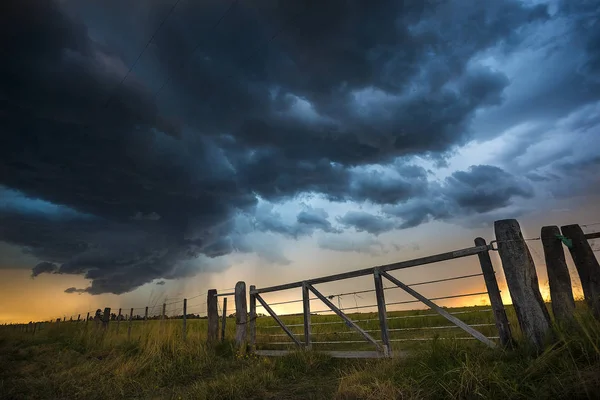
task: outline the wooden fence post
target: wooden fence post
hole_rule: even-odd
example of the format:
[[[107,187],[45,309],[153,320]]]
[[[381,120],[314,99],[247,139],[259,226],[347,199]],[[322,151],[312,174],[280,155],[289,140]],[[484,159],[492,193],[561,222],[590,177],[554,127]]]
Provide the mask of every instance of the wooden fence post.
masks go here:
[[[250,285],[250,292],[249,297],[250,301],[249,310],[249,341],[250,351],[253,352],[256,350],[256,317],[257,319],[256,310],[256,296],[253,292],[257,289],[255,285]]]
[[[385,301],[384,288],[383,283],[379,269],[375,269],[373,272],[374,281],[377,303],[379,323],[380,323],[381,338],[383,345],[383,352],[385,357],[390,357],[392,353],[390,344],[386,305]]]
[[[118,336],[119,330],[121,317],[122,313],[122,309],[120,308],[119,307],[117,318],[116,329],[116,333]]]
[[[596,318],[600,319],[600,266],[588,241],[585,237],[580,225],[575,225],[561,226],[562,235],[571,240],[571,248],[569,249],[580,278],[585,299],[588,305],[592,310]]]
[[[78,314],[77,322],[79,323],[80,321],[81,314]]]
[[[183,299],[183,310],[182,335],[183,341],[186,341],[187,335],[187,299]]]
[[[311,339],[311,324],[310,301],[310,292],[307,284],[303,281],[302,288],[303,314],[304,336],[304,341],[305,347],[308,351],[312,348]]]
[[[38,329],[38,323],[36,323],[38,322],[34,323],[33,328],[32,335],[36,335],[35,334]]]
[[[226,320],[227,316],[227,297],[224,297],[223,300],[222,318],[221,329],[221,341],[225,341]]]
[[[146,306],[145,309],[144,319],[144,323],[146,323],[148,319],[148,306]]]
[[[87,314],[85,324],[85,326],[87,326],[89,321],[89,317],[90,313],[88,311]]]
[[[535,265],[524,240],[518,222],[514,219],[506,219],[494,222],[496,240],[498,244],[498,248],[510,294],[522,332],[529,342],[539,350],[542,350],[550,330],[550,318],[539,289],[539,285]]]
[[[107,307],[104,310],[104,312],[102,322],[103,327],[106,331],[108,328],[108,327],[110,319],[110,314],[111,308]]]
[[[129,317],[128,330],[127,335],[127,339],[130,340],[131,338],[132,323],[133,319],[133,314],[134,308],[131,308]]]
[[[572,320],[575,309],[575,304],[572,289],[572,285],[568,268],[566,262],[561,240],[559,239],[560,231],[557,226],[544,226],[541,230],[541,237],[548,276],[552,310],[556,321],[568,321]]]
[[[478,253],[478,257],[480,264],[495,320],[496,327],[498,331],[501,345],[507,347],[512,346],[512,335],[508,319],[505,310],[490,256],[488,251]],[[485,239],[479,237],[474,240],[474,244],[477,246],[487,246]]]
[[[166,314],[166,303],[163,303],[161,318],[161,321],[165,320]]]
[[[248,313],[247,309],[246,290],[246,283],[242,281],[236,282],[235,291],[236,324],[236,332],[235,336],[236,346],[245,353],[246,349],[246,338]]]
[[[208,327],[208,332],[207,339],[208,343],[213,343],[217,341],[218,335],[218,315],[217,302],[218,300],[216,296],[218,291],[215,289],[209,289],[207,295],[207,305]]]

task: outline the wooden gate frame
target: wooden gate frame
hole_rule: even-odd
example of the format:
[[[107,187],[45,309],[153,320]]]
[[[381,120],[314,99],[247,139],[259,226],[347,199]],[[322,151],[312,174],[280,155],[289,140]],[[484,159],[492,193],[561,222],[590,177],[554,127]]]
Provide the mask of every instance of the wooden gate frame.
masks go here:
[[[289,352],[278,350],[256,350],[256,300],[260,304],[297,346],[306,349],[311,349],[311,320],[309,296],[311,292],[350,327],[359,333],[367,341],[375,346],[376,351],[333,351],[325,352],[337,357],[392,357],[387,320],[387,312],[382,278],[385,278],[421,302],[476,339],[490,347],[496,347],[495,343],[484,335],[396,278],[388,272],[475,255],[478,255],[499,334],[502,345],[508,345],[512,340],[508,322],[489,255],[489,250],[493,250],[492,245],[488,245],[482,238],[477,238],[475,242],[476,246],[455,251],[379,266],[302,281],[258,289],[254,286],[250,286],[250,348],[260,355],[283,355]],[[376,295],[381,334],[381,344],[359,326],[313,286],[317,284],[358,277],[373,275]],[[302,287],[304,337],[301,341],[285,324],[261,296],[260,294],[290,289]]]

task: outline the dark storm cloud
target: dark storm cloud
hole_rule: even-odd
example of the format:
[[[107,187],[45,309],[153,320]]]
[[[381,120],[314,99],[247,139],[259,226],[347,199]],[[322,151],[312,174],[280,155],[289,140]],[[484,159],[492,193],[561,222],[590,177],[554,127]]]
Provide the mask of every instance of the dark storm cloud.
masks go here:
[[[392,230],[395,226],[395,222],[386,217],[378,216],[362,211],[349,211],[343,216],[338,218],[338,221],[346,227],[354,227],[359,232],[365,231],[372,234],[377,235]]]
[[[497,167],[486,165],[471,166],[468,171],[456,171],[440,185],[434,184],[430,186],[428,195],[420,198],[415,198],[405,203],[394,205],[384,206],[382,210],[387,214],[401,219],[400,228],[406,228],[413,227],[430,220],[450,220],[472,214],[483,214],[509,206],[514,198],[531,198],[534,194],[532,186],[524,179],[519,178]]]
[[[52,273],[57,271],[58,270],[58,266],[56,264],[48,262],[39,262],[32,270],[32,277],[38,276],[39,275],[43,273]]]
[[[415,167],[399,168],[390,178],[362,167],[369,164],[387,164],[399,156],[421,155],[439,158],[472,135],[469,124],[477,111],[500,104],[509,81],[498,71],[469,63],[474,55],[500,43],[508,51],[521,41],[519,28],[546,20],[544,6],[529,7],[517,2],[362,2],[264,2],[255,6],[239,1],[219,26],[211,29],[230,5],[221,1],[181,2],[127,80],[121,80],[169,8],[161,1],[134,3],[115,1],[96,2],[7,0],[0,15],[0,45],[8,55],[0,65],[0,183],[29,197],[68,207],[73,214],[56,216],[3,207],[0,217],[0,240],[21,246],[41,261],[58,265],[57,273],[80,274],[92,282],[86,293],[124,293],[156,279],[190,276],[212,265],[210,259],[236,251],[254,251],[282,264],[290,261],[245,238],[233,221],[240,211],[250,214],[258,229],[295,237],[316,231],[335,232],[324,210],[305,210],[289,225],[257,206],[257,195],[272,203],[305,192],[321,193],[331,200],[371,201],[380,205],[408,201],[431,193],[424,172]],[[452,177],[465,192],[447,192],[456,205],[479,213],[491,199],[480,202],[473,191],[482,186],[474,175]],[[391,229],[388,221],[359,214],[346,214],[340,221],[375,234]],[[501,205],[524,192],[508,187],[500,187]]]
[[[345,238],[339,235],[327,235],[325,236],[320,236],[317,240],[318,246],[323,249],[341,252],[349,252],[364,253],[374,255],[378,255],[384,253],[384,246],[381,242],[370,236],[365,237]]]
[[[70,293],[86,293],[86,290],[84,289],[79,289],[74,287],[70,287],[66,289],[65,288],[64,293],[72,294]]]

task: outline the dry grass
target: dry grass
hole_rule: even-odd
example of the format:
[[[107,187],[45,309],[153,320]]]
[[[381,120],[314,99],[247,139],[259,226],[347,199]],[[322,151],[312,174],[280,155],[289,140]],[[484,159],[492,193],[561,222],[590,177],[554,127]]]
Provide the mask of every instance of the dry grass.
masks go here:
[[[82,323],[66,323],[59,326],[47,326],[35,335],[5,331],[0,334],[0,397],[4,399],[316,399],[441,399],[599,398],[600,390],[600,324],[583,311],[579,314],[576,326],[567,331],[559,329],[553,344],[541,355],[536,356],[524,346],[512,351],[488,349],[478,343],[455,340],[436,340],[424,343],[398,342],[397,346],[411,349],[410,357],[384,360],[336,360],[315,352],[296,352],[282,358],[272,359],[238,355],[229,340],[211,349],[205,345],[206,320],[188,320],[188,341],[182,342],[180,321],[133,323],[131,340],[127,340],[127,324],[121,324],[118,336],[114,325],[106,332]],[[430,322],[430,317],[392,320],[407,327]],[[464,314],[469,323],[482,322],[473,315],[487,315],[483,313]],[[318,329],[332,329],[325,337],[341,327],[331,323]],[[272,321],[266,318],[257,320],[260,326],[272,325]],[[329,321],[334,317],[317,317],[313,321]],[[229,322],[228,337],[232,337],[234,324]],[[286,322],[293,324],[297,317],[288,317]],[[356,314],[353,319],[363,318],[368,314]],[[422,331],[408,331],[421,336]]]

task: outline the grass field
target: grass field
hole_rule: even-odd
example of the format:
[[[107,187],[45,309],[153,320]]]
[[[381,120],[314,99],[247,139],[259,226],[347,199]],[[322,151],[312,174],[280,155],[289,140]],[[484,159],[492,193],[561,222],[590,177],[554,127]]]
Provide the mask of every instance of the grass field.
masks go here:
[[[419,329],[425,327],[450,325],[445,319],[424,310],[389,313],[391,334],[394,351],[407,350],[407,356],[392,359],[358,360],[333,359],[317,352],[295,352],[282,358],[265,358],[236,353],[231,341],[235,327],[235,319],[227,318],[227,340],[212,349],[206,346],[206,320],[188,320],[187,341],[182,340],[181,320],[132,322],[131,340],[127,339],[128,322],[120,322],[119,333],[113,320],[107,332],[95,328],[92,322],[49,324],[35,334],[5,330],[0,333],[0,398],[6,399],[344,399],[565,398],[600,398],[600,324],[583,311],[578,314],[577,324],[565,333],[560,328],[552,343],[543,354],[536,356],[524,344],[511,351],[491,349],[474,340],[451,339],[467,336],[459,329]],[[373,350],[372,346],[360,343],[360,337],[354,334],[335,316],[312,316],[314,340],[322,342],[350,341],[346,343],[325,343],[315,345],[315,350]],[[286,339],[270,317],[257,318],[257,340],[259,348],[286,349]],[[496,336],[492,315],[485,307],[447,309],[489,336]],[[366,330],[378,330],[376,314],[360,313],[351,315]],[[288,325],[301,324],[301,316],[282,317]],[[512,309],[508,311],[515,335],[519,337]],[[302,333],[301,326],[292,326],[293,332]]]

